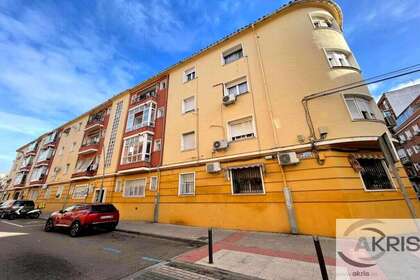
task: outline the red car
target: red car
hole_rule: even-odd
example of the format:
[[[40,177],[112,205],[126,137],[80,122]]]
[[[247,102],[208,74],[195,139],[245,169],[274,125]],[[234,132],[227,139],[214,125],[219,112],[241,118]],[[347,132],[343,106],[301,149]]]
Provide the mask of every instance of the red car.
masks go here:
[[[85,229],[96,227],[101,227],[111,231],[115,229],[119,221],[119,211],[111,204],[77,204],[56,212],[52,213],[46,222],[44,229],[49,233],[58,227],[70,228],[70,236],[75,237],[79,235]]]

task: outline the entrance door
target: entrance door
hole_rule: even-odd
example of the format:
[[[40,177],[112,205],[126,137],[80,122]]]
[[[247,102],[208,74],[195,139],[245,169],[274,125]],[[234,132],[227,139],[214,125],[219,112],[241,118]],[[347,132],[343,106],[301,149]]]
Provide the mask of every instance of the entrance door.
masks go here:
[[[93,203],[101,203],[105,202],[105,191],[107,190],[103,189],[102,190],[100,189],[95,189],[93,200]]]

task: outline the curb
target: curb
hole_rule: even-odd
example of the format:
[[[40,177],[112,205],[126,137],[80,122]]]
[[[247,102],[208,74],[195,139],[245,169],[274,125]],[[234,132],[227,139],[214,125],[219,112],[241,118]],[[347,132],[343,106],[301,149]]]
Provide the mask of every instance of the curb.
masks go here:
[[[142,232],[131,230],[122,229],[116,228],[115,231],[133,234],[151,237],[169,240],[187,243],[193,246],[200,247],[208,244],[207,242],[199,240],[177,237],[170,236],[157,234],[151,233]]]

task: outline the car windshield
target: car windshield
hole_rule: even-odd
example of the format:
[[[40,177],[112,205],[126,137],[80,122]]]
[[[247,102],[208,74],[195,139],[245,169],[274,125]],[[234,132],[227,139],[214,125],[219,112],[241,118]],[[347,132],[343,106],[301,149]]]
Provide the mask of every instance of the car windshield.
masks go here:
[[[92,205],[91,208],[92,212],[106,213],[107,212],[115,212],[116,210],[116,208],[111,204],[102,204],[98,205]]]

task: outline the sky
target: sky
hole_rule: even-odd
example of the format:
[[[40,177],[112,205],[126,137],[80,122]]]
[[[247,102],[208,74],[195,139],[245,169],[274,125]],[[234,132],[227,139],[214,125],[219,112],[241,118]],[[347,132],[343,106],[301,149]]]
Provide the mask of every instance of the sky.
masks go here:
[[[7,173],[15,156],[15,150],[40,135],[79,115],[125,89],[133,86],[180,60],[237,29],[276,9],[288,1],[280,0],[155,0],[141,1],[129,0],[85,1],[81,0],[65,1],[43,0],[34,1],[14,0],[0,0],[0,173]],[[366,78],[420,63],[419,31],[420,21],[420,6],[416,0],[336,0],[344,12],[344,34]],[[413,75],[369,86],[376,99],[383,91],[420,83],[420,75]]]

